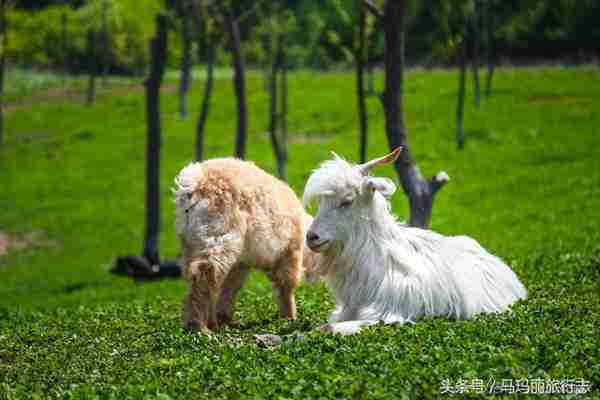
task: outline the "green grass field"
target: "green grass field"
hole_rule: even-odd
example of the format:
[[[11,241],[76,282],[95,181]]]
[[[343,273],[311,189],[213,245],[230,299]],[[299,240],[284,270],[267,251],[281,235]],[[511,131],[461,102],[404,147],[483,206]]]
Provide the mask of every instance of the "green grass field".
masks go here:
[[[393,398],[439,397],[443,379],[502,383],[502,379],[585,379],[593,385],[588,397],[600,395],[600,73],[597,67],[504,69],[497,71],[494,94],[476,111],[469,96],[466,112],[466,148],[457,152],[454,137],[457,71],[410,71],[407,77],[405,99],[410,141],[421,170],[428,176],[444,169],[452,180],[437,196],[431,228],[446,234],[468,234],[508,261],[530,291],[530,298],[516,305],[512,314],[481,316],[472,321],[426,320],[414,325],[374,326],[353,337],[340,337],[312,331],[325,321],[333,306],[325,286],[302,286],[298,292],[299,320],[291,322],[280,321],[268,281],[256,273],[242,293],[235,311],[243,326],[222,331],[211,337],[185,334],[180,327],[180,303],[186,289],[181,280],[139,284],[108,273],[116,256],[140,253],[143,233],[145,124],[143,91],[133,86],[117,84],[101,92],[94,107],[83,106],[81,97],[43,96],[53,83],[13,93],[6,117],[6,138],[0,150],[0,232],[21,240],[37,232],[36,244],[0,255],[0,399],[40,397],[105,398]],[[354,161],[358,155],[353,74],[297,72],[290,75],[290,183],[299,195],[311,170],[334,151]],[[175,92],[166,89],[163,95],[162,212],[162,256],[172,258],[180,252],[174,230],[174,209],[170,192],[174,175],[193,157],[195,115],[199,109],[201,84],[195,80],[190,102],[191,118],[179,119]],[[250,73],[248,85],[249,119],[248,158],[274,173],[274,159],[268,139],[268,97],[259,73]],[[217,80],[206,140],[208,158],[233,154],[234,102],[231,83],[225,74]],[[374,157],[387,151],[380,101],[369,98],[370,129],[368,156]],[[260,346],[252,335],[270,332],[284,336],[283,344],[273,349]],[[400,219],[406,218],[406,200],[400,190],[393,198],[393,208]],[[377,173],[394,177],[393,169],[385,167]]]

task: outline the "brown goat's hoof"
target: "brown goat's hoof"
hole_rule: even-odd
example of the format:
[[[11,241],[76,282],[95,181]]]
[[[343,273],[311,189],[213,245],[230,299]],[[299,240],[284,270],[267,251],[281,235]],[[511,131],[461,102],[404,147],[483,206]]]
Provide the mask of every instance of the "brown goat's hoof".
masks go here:
[[[184,328],[187,332],[192,333],[197,333],[201,334],[210,335],[213,333],[208,327],[202,324],[197,321],[191,320],[193,321],[188,321],[184,324]]]
[[[224,325],[233,328],[239,328],[241,325],[241,321],[239,320],[231,320],[230,318],[230,320],[222,322],[220,322],[220,325]]]
[[[203,327],[196,333],[204,335],[209,335],[207,336],[213,335],[214,332],[210,329],[206,327]]]
[[[217,316],[217,321],[219,326],[227,326],[235,328],[239,327],[242,323],[238,320],[235,320],[229,315],[222,313],[218,313]]]

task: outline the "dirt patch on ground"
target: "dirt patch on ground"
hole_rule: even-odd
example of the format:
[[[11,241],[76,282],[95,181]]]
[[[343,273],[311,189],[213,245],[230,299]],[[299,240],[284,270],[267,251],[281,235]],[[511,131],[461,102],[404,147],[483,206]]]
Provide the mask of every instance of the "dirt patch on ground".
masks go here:
[[[0,231],[0,257],[5,255],[10,251],[16,251],[23,250],[34,247],[44,247],[55,246],[58,244],[54,241],[46,238],[43,232],[39,231],[35,231],[22,235],[15,235]]]
[[[311,134],[299,133],[297,134],[290,134],[289,139],[290,143],[297,144],[320,144],[329,142],[333,137],[329,135],[315,134]]]
[[[9,113],[22,109],[26,109],[40,103],[55,102],[59,103],[67,101],[84,103],[86,100],[86,89],[78,89],[58,87],[53,88],[37,92],[31,96],[25,97],[18,101],[11,103],[7,103],[4,107],[4,112]],[[104,89],[101,87],[97,89],[97,97],[101,97],[108,94],[112,96],[123,96],[135,92],[143,92],[144,88],[143,84],[132,84],[128,85],[121,85]],[[177,85],[174,83],[166,83],[161,88],[161,92],[170,93],[175,93],[177,90]]]
[[[25,97],[18,101],[5,104],[4,111],[8,113],[16,111],[20,109],[28,108],[37,103],[44,102],[63,101],[67,100],[84,101],[84,94],[77,90],[73,89],[56,87],[38,92],[31,96]]]

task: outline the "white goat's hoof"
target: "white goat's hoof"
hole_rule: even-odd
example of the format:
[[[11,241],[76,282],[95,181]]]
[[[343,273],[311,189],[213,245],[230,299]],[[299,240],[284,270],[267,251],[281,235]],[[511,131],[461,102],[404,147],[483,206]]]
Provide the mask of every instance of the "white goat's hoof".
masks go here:
[[[331,324],[323,324],[325,325],[321,325],[318,329],[320,332],[331,333],[335,333],[335,330],[333,325]]]

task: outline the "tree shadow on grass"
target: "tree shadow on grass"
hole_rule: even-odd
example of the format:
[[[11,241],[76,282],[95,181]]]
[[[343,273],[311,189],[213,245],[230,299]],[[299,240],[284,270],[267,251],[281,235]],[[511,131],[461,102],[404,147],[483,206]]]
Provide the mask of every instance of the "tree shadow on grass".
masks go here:
[[[127,276],[139,282],[148,281],[153,281],[168,278],[181,278],[182,268],[175,260],[164,260],[158,265],[151,265],[149,261],[143,256],[125,256],[117,258],[114,267],[109,271],[113,274],[120,276]]]
[[[485,129],[474,129],[465,131],[465,140],[467,144],[470,141],[475,141],[488,144],[494,144],[499,142],[497,135],[493,130]]]
[[[69,284],[64,286],[56,291],[69,294],[76,292],[87,289],[93,289],[110,287],[112,285],[108,282],[101,282],[98,281],[94,282],[84,282]]]
[[[557,154],[547,153],[542,153],[544,154],[539,154],[527,160],[527,165],[536,166],[542,166],[550,164],[569,164],[574,162],[581,158],[577,155],[572,153],[561,153]]]

